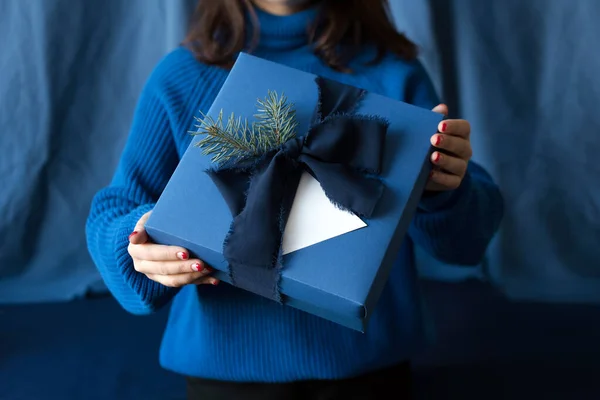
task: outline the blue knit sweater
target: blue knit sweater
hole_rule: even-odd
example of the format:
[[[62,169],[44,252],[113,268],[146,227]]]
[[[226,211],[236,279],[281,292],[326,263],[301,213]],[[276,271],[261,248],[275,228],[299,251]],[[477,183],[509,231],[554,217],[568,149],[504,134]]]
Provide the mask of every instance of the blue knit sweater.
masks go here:
[[[284,307],[224,284],[217,286],[187,286],[179,290],[165,287],[136,272],[127,253],[128,237],[138,219],[154,205],[191,140],[188,133],[199,110],[207,111],[227,76],[227,71],[198,63],[187,49],[179,48],[165,57],[154,70],[141,94],[128,140],[112,183],[96,194],[86,226],[89,250],[106,284],[123,307],[134,314],[148,314],[169,303],[172,307],[159,358],[163,367],[187,375],[221,380],[275,382],[309,379],[333,379],[353,376],[407,360],[425,344],[427,338],[413,255],[413,245],[421,246],[440,260],[455,264],[474,265],[480,262],[488,243],[497,229],[502,213],[502,198],[488,174],[472,162],[466,177],[458,190],[423,198],[365,335],[289,307]],[[360,63],[368,58],[368,50],[353,63],[353,74],[337,73],[327,68],[307,47],[306,25],[314,16],[314,10],[310,10],[290,16],[278,17],[260,12],[261,36],[255,55],[427,108],[437,106],[437,99],[427,76],[418,62],[405,62],[390,56],[377,66],[365,66]],[[143,332],[123,332],[124,335],[143,335]]]

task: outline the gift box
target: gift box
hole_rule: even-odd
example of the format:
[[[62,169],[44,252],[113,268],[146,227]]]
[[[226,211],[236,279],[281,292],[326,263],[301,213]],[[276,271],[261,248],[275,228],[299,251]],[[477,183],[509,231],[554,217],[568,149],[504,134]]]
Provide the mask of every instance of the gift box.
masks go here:
[[[183,246],[214,269],[216,277],[239,288],[363,332],[383,288],[424,189],[430,169],[430,140],[443,116],[436,113],[246,54],[241,53],[210,109],[201,111],[194,137],[157,203],[146,225],[147,232],[156,243]]]

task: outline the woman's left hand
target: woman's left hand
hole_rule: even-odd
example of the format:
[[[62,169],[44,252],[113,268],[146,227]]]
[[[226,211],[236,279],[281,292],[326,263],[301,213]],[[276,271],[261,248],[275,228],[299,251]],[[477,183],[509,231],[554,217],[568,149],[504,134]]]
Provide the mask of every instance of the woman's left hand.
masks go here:
[[[459,187],[466,173],[468,163],[472,155],[472,150],[470,142],[470,125],[467,120],[443,120],[438,126],[439,133],[437,133],[431,137],[431,143],[436,149],[431,156],[431,160],[433,167],[426,187],[426,191],[445,191],[455,189]],[[432,110],[447,116],[448,110],[446,105],[440,104]]]

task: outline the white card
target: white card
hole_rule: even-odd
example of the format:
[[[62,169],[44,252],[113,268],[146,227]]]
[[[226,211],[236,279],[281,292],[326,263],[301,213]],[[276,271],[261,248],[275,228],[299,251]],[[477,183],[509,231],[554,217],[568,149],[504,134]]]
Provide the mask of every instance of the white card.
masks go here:
[[[282,250],[284,255],[332,238],[342,235],[367,226],[361,219],[354,214],[339,209],[327,198],[319,182],[305,171],[302,175],[284,232],[283,237]]]

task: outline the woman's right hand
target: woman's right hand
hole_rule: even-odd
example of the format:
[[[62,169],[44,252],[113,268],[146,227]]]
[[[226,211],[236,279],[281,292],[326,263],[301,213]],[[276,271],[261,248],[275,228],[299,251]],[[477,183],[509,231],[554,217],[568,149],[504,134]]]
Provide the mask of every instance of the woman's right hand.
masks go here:
[[[218,279],[208,276],[213,271],[200,260],[196,259],[189,259],[189,253],[186,249],[176,246],[159,245],[151,242],[145,230],[144,226],[151,213],[151,211],[142,216],[138,221],[134,230],[129,237],[128,252],[133,260],[135,270],[146,275],[150,279],[169,287],[180,287],[189,284],[210,284],[215,285],[219,283]]]

